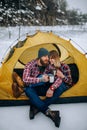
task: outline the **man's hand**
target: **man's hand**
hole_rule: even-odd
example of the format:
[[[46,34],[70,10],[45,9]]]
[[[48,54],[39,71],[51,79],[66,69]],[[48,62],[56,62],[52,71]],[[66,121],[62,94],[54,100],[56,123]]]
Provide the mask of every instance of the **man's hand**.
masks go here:
[[[49,88],[46,93],[46,97],[52,97],[54,92],[54,91]]]
[[[44,79],[44,82],[48,82],[49,80],[49,78],[47,74],[45,74],[45,76],[44,74],[42,78]]]

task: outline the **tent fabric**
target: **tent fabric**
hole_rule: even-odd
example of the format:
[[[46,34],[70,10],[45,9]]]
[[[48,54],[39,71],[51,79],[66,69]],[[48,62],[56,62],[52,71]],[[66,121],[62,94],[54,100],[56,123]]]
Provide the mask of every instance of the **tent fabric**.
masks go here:
[[[70,40],[66,40],[56,35],[51,32],[44,32],[38,31],[35,35],[31,36],[27,36],[26,40],[23,41],[25,42],[18,42],[16,46],[13,47],[13,51],[10,51],[8,55],[5,58],[0,69],[0,100],[25,100],[29,99],[25,96],[25,94],[16,99],[13,95],[12,92],[12,74],[14,70],[23,70],[25,64],[33,59],[37,58],[37,55],[39,48],[43,47],[49,50],[49,51],[54,49],[58,51],[60,53],[61,57],[61,61],[66,63],[70,65],[75,64],[77,67],[78,71],[72,71],[74,72],[74,76],[76,75],[77,77],[75,85],[61,95],[60,98],[80,97],[87,97],[87,74],[86,70],[87,66],[87,60],[84,55],[80,52],[72,45]],[[19,46],[17,46],[18,45],[19,43]],[[22,45],[20,44],[22,43]],[[78,78],[79,76],[79,80]],[[22,73],[21,74],[22,76]]]

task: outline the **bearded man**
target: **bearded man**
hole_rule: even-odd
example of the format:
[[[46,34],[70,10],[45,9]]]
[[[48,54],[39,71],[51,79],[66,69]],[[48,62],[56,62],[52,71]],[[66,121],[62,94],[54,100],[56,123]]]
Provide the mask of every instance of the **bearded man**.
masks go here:
[[[49,104],[50,106],[53,102],[54,104],[57,98],[57,95],[56,90],[54,93],[50,98],[47,94],[48,89],[50,94],[51,92],[55,90],[52,89],[52,83],[49,82],[49,76],[48,76],[51,70],[50,68],[49,59],[49,54],[48,50],[44,48],[40,48],[38,52],[38,57],[35,59],[26,64],[25,69],[24,67],[23,77],[23,81],[25,85],[25,86],[24,90],[26,94],[29,98],[30,102],[31,102],[29,115],[30,119],[34,119],[34,117],[38,112],[42,112],[45,116],[49,117],[54,123],[56,127],[59,127],[60,123],[60,114],[58,110],[56,110],[54,111],[49,108]],[[48,97],[44,100],[41,100],[39,96],[45,96]],[[53,84],[55,84],[54,82]]]

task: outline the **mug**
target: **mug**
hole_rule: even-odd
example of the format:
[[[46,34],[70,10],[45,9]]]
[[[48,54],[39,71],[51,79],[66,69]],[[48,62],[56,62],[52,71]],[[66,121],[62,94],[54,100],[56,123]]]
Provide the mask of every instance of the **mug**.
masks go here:
[[[49,82],[52,83],[54,82],[54,75],[49,75]]]
[[[56,73],[56,69],[53,70],[53,74],[55,77]]]

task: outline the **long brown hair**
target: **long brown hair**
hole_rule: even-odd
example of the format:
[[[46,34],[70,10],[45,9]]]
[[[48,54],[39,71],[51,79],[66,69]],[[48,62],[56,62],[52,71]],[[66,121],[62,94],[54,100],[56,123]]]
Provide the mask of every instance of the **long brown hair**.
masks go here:
[[[53,50],[49,52],[49,56],[50,58],[55,60],[54,66],[57,68],[59,68],[61,66],[60,61],[59,55],[57,51],[55,50]]]

